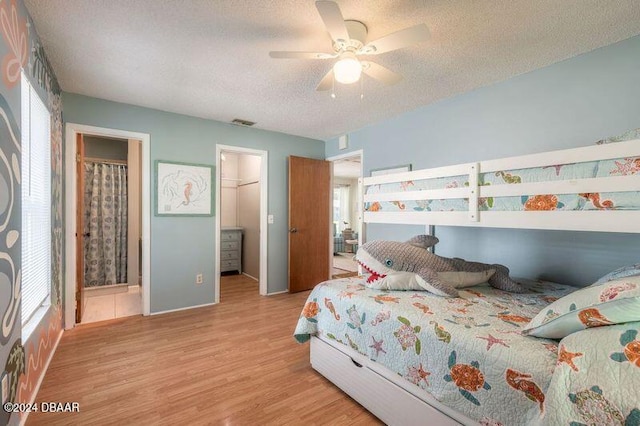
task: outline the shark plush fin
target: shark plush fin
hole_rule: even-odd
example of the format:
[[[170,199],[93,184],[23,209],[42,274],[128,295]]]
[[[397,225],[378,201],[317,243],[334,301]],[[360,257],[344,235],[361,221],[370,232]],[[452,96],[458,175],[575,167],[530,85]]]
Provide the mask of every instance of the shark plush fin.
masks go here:
[[[453,297],[458,297],[459,295],[458,291],[452,286],[444,282],[439,278],[438,273],[431,269],[427,268],[422,268],[416,271],[418,284],[426,290],[438,296]]]
[[[437,237],[428,235],[418,235],[407,241],[407,243],[420,248],[427,249],[433,246],[439,242],[439,240]]]
[[[509,273],[509,269],[502,265],[495,264],[491,266],[496,268],[496,272],[488,281],[491,286],[495,288],[509,292],[518,293],[523,293],[527,290],[519,283],[510,278]]]
[[[497,264],[492,264],[492,265],[476,262],[467,261],[460,258],[453,258],[452,260],[455,268],[459,271],[470,272],[478,272],[485,271],[488,269],[495,269],[495,273],[489,278],[488,282],[492,287],[509,292],[522,293],[527,290],[519,283],[510,278],[509,273],[509,269],[503,265]]]

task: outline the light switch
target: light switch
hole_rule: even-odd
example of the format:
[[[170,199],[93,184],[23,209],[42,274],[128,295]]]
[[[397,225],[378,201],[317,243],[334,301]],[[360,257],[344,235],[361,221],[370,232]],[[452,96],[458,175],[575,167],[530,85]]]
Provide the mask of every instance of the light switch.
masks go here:
[[[268,224],[274,224],[274,215],[270,214],[269,216],[268,214]]]

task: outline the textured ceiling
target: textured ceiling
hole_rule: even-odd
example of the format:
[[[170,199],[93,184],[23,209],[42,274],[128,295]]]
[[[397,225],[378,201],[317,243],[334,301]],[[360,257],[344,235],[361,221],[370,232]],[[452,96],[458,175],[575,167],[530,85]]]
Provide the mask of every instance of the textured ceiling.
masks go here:
[[[336,87],[337,99],[314,89],[333,62],[325,61],[270,59],[269,50],[331,51],[331,42],[312,0],[24,0],[64,91],[226,122],[238,117],[257,122],[256,127],[325,140],[442,99],[502,80],[640,34],[640,0],[415,0],[338,1],[345,19],[357,19],[368,25],[369,41],[424,21],[432,32],[430,41],[372,58],[406,78],[395,86],[386,87],[366,76],[364,82],[364,100],[360,100],[358,84]]]

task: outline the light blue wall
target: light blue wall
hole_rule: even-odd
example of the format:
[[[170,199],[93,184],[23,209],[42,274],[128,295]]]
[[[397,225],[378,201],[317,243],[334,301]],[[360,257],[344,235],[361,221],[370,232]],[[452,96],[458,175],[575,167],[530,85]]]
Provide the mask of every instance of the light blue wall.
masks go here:
[[[268,226],[268,292],[276,292],[287,289],[287,156],[292,155],[316,158],[324,158],[324,145],[321,141],[261,130],[240,127],[225,123],[201,119],[72,94],[64,92],[63,101],[65,106],[64,117],[67,122],[148,133],[151,139],[151,162],[159,159],[215,165],[215,144],[223,144],[269,151],[268,211],[275,216],[275,223]],[[214,235],[215,219],[211,217],[155,217],[152,212],[151,223],[151,311],[156,312],[214,302]],[[204,285],[195,286],[195,275],[199,272],[204,273]],[[155,198],[152,192],[152,207]]]
[[[432,104],[350,133],[349,150],[364,149],[364,169],[367,176],[370,169],[410,163],[417,169],[591,145],[596,141],[640,126],[640,35],[632,38],[512,79]],[[640,261],[640,236],[625,234],[621,235],[575,232],[525,231],[438,227],[437,233],[442,242],[437,246],[439,254],[507,264],[516,275],[538,276],[578,285],[587,284],[614,267]],[[368,228],[368,238],[402,239],[422,230],[422,227],[383,226],[375,225]],[[328,158],[340,153],[335,139],[327,142],[325,153]]]

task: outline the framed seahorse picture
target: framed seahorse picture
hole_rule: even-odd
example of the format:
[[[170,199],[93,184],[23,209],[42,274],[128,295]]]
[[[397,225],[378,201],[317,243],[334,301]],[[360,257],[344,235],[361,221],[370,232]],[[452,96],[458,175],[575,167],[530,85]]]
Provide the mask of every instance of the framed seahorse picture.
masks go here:
[[[155,190],[156,194],[155,201],[155,216],[214,216],[213,205],[213,166],[209,165],[185,163],[161,160],[155,160]]]

